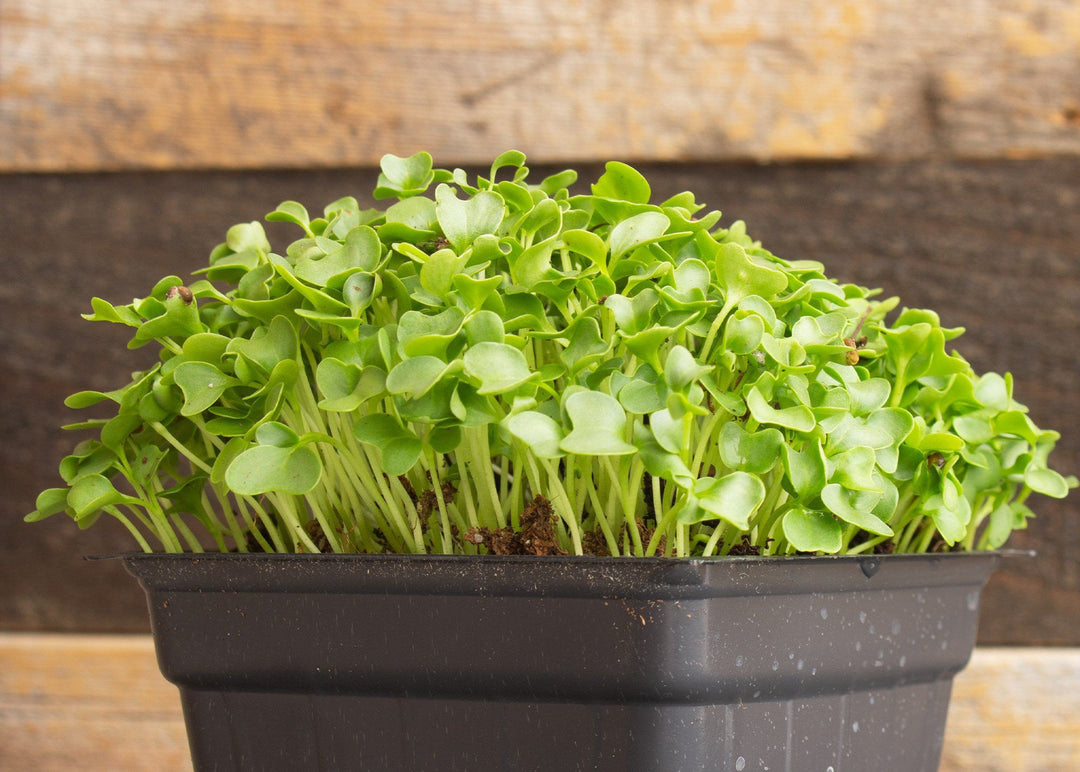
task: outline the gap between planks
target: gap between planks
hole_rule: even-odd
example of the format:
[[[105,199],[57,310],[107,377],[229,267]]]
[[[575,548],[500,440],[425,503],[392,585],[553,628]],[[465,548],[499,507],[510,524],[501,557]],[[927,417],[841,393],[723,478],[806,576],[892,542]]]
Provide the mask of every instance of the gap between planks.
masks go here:
[[[170,772],[190,769],[190,759],[177,690],[160,676],[150,636],[0,633],[0,770],[47,772],[75,769]],[[980,648],[955,682],[940,772],[999,772],[1070,772],[1080,768],[1080,648]]]

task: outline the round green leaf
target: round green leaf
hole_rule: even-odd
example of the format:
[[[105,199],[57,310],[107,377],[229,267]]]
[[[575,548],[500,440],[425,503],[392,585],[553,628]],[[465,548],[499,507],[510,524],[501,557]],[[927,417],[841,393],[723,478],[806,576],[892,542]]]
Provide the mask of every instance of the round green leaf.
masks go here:
[[[529,380],[532,376],[524,354],[516,348],[507,344],[484,341],[470,347],[463,356],[465,373],[470,377],[480,382],[478,393],[482,395],[502,393],[513,389]]]
[[[835,515],[845,522],[855,525],[871,533],[882,536],[892,536],[894,532],[890,526],[870,512],[881,497],[879,493],[849,491],[836,483],[830,483],[823,488],[821,498],[827,508]]]
[[[527,446],[534,455],[543,458],[558,458],[565,455],[559,447],[564,435],[562,427],[550,417],[537,411],[524,411],[508,417],[503,423],[508,432]]]
[[[806,433],[810,432],[814,429],[815,421],[812,411],[804,405],[799,405],[782,409],[776,409],[769,404],[761,394],[758,388],[754,386],[746,396],[747,406],[755,420],[762,424],[771,424]]]
[[[742,246],[731,242],[719,244],[715,260],[717,282],[724,293],[726,305],[733,306],[747,296],[754,295],[767,299],[776,295],[788,287],[788,277],[780,270],[761,265],[753,261]]]
[[[1035,492],[1055,498],[1063,498],[1068,495],[1069,485],[1065,478],[1054,470],[1046,468],[1030,468],[1025,472],[1024,479],[1025,484]]]
[[[402,395],[410,399],[418,399],[430,391],[449,370],[451,366],[434,356],[417,356],[398,363],[387,375],[385,384],[387,389],[391,394]]]
[[[663,236],[670,226],[670,221],[666,215],[660,212],[642,212],[620,222],[612,228],[609,238],[612,261],[616,260],[637,247],[656,240]]]
[[[599,197],[635,203],[648,203],[651,196],[651,187],[643,175],[632,167],[624,163],[616,161],[611,161],[606,164],[605,172],[596,183],[591,186],[592,194]]]
[[[697,499],[699,510],[695,515],[694,523],[717,516],[742,530],[749,530],[749,519],[763,502],[766,494],[765,488],[760,478],[741,471],[737,471],[718,479],[707,477],[699,479],[694,486],[694,494]],[[681,512],[678,519],[687,522]]]
[[[67,504],[68,488],[50,488],[41,492],[37,497],[34,511],[24,516],[24,522],[37,522],[57,513],[65,511]]]
[[[436,190],[436,216],[444,234],[455,250],[459,254],[469,247],[480,235],[495,234],[502,222],[505,212],[505,207],[502,197],[490,191],[480,191],[467,200],[458,199],[451,188],[445,184],[440,184]]]
[[[729,468],[760,475],[770,471],[782,458],[781,450],[784,445],[783,434],[775,428],[761,429],[753,433],[748,433],[738,422],[730,421],[723,426],[719,442],[719,447],[723,464]]]
[[[800,552],[821,552],[833,554],[839,551],[843,545],[843,528],[832,514],[796,508],[791,510],[783,516],[782,527],[785,538]]]
[[[180,411],[181,415],[188,416],[199,414],[215,403],[227,388],[237,383],[235,379],[225,374],[212,365],[204,362],[184,362],[174,370],[174,380],[184,394],[184,404]]]
[[[626,418],[624,410],[617,400],[605,393],[590,391],[577,391],[566,398],[565,409],[573,426],[572,431],[558,445],[562,451],[579,455],[624,455],[634,453],[637,449],[622,438],[626,428]]]
[[[322,474],[322,464],[316,451],[310,447],[280,447],[273,445],[258,445],[239,454],[228,467],[225,476],[225,483],[234,493],[252,496],[274,491],[297,495],[306,494],[318,484]]]

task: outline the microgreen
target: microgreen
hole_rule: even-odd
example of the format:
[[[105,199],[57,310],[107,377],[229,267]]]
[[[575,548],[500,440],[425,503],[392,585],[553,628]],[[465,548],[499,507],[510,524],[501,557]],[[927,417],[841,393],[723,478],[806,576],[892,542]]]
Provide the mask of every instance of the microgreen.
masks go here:
[[[654,205],[648,180],[630,166],[612,161],[587,194],[572,195],[573,170],[531,184],[521,152],[499,155],[486,178],[433,168],[430,155],[385,156],[373,198],[389,202],[385,209],[361,209],[355,197],[340,198],[315,217],[299,202],[284,201],[266,220],[296,225],[300,237],[278,253],[257,221],[235,225],[190,287],[170,276],[127,305],[94,298],[88,318],[132,327],[131,347],[156,344],[159,362],[114,391],[74,393],[66,404],[104,412],[69,428],[97,430],[59,465],[65,485],[42,492],[30,522],[64,512],[85,529],[102,513],[118,518],[144,550],[465,553],[486,552],[492,531],[519,528],[537,496],[550,501],[558,550],[623,555],[827,554],[997,548],[1030,518],[1029,494],[1063,497],[1076,484],[1047,465],[1058,434],[1038,428],[1014,396],[1011,375],[978,374],[949,344],[963,330],[944,328],[937,314],[876,299],[874,291],[830,280],[816,262],[785,260],[751,239],[740,221],[724,227],[686,192]]]

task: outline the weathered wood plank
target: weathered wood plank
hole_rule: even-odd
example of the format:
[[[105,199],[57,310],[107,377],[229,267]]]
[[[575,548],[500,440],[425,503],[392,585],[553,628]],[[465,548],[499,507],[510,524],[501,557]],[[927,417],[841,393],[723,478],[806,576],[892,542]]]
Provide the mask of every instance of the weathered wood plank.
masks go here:
[[[78,636],[11,634],[0,634],[0,769],[57,772],[72,770],[129,770],[133,772],[168,772],[192,769],[177,689],[163,679],[158,670],[151,639],[147,636]]]
[[[0,437],[18,439],[0,444],[0,629],[135,632],[148,630],[143,594],[118,563],[85,563],[79,556],[132,549],[130,537],[109,519],[84,532],[59,517],[31,527],[20,522],[41,489],[57,484],[56,465],[75,441],[57,428],[79,415],[62,407],[63,397],[79,389],[115,389],[119,377],[144,364],[147,351],[129,352],[124,329],[80,320],[93,294],[121,301],[144,295],[161,276],[195,270],[233,222],[260,218],[283,199],[294,198],[316,208],[345,194],[365,195],[375,183],[372,170],[164,173],[77,175],[0,175],[0,308]],[[740,218],[777,254],[824,261],[832,275],[898,294],[908,306],[939,308],[946,324],[969,329],[955,344],[979,370],[1012,370],[1018,397],[1030,406],[1036,422],[1063,432],[1054,462],[1064,473],[1080,474],[1080,384],[1074,352],[1080,349],[1080,197],[1080,158],[1033,161],[949,163],[754,165],[716,164],[643,166],[658,199],[688,188],[725,213],[724,222]],[[1039,559],[1009,561],[992,580],[984,597],[980,643],[1080,645],[1080,525],[1074,497],[1065,501],[1039,500],[1030,529],[1015,535],[1015,546],[1039,550]],[[275,243],[293,236],[287,225],[269,224]],[[581,170],[585,184],[600,174],[596,165]]]
[[[145,636],[78,636],[0,633],[0,768],[48,772],[74,769],[166,772],[191,768],[177,691],[159,675],[150,638]],[[983,649],[977,650],[969,667],[957,677],[950,709],[941,772],[1073,772],[1080,761],[1080,649]]]
[[[969,668],[957,676],[951,701],[941,768],[942,772],[1067,772],[1080,769],[1080,649],[977,649]]]
[[[289,4],[228,0],[129,2],[121,0],[6,0],[0,7],[0,170],[80,170],[138,168],[259,168],[372,164],[383,153],[429,149],[447,163],[479,162],[508,147],[520,147],[538,160],[562,161],[613,156],[638,159],[760,159],[948,156],[991,157],[1080,152],[1080,6],[1070,0],[911,3],[907,0],[815,0],[803,3],[725,1],[676,3],[635,0],[552,3],[541,0],[374,2],[347,4],[326,0]]]

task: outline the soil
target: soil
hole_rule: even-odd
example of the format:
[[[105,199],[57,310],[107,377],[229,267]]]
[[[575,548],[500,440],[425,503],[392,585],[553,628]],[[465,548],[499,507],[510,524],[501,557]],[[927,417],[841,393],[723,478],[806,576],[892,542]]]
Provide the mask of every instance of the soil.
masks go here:
[[[749,536],[743,534],[741,542],[734,544],[727,553],[730,556],[759,556],[761,553],[761,548],[755,545],[750,542]]]
[[[586,555],[599,556],[609,556],[610,552],[608,548],[606,540],[600,530],[585,532],[582,536],[582,543],[583,551]]]
[[[521,514],[521,530],[516,532],[510,525],[499,529],[477,528],[469,529],[464,538],[475,544],[485,546],[490,553],[498,555],[566,555],[566,551],[560,547],[555,537],[554,526],[555,515],[549,500],[538,494]]]
[[[644,521],[637,520],[641,541],[643,546],[648,545],[651,541],[655,533],[655,527],[646,527]],[[657,548],[654,554],[657,556],[661,556],[665,555],[667,545],[666,536],[660,538]]]

